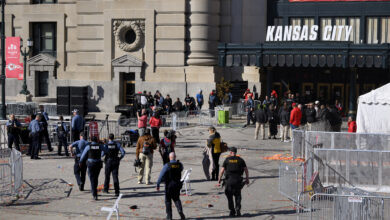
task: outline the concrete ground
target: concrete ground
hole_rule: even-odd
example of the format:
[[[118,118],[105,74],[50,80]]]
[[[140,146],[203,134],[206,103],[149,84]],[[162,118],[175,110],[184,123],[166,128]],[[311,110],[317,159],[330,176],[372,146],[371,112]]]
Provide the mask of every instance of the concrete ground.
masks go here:
[[[74,159],[57,156],[56,150],[50,153],[45,151],[41,154],[42,160],[32,160],[28,157],[24,157],[24,190],[22,198],[6,206],[0,205],[0,219],[105,219],[108,214],[100,211],[103,206],[111,207],[115,201],[112,186],[109,194],[99,193],[99,201],[94,201],[90,192],[90,183],[87,176],[86,191],[80,192],[75,182],[73,171]],[[242,195],[242,212],[243,216],[238,219],[295,219],[296,217],[292,202],[278,193],[278,169],[279,161],[272,161],[264,160],[264,156],[269,156],[279,153],[289,153],[290,143],[282,143],[278,140],[253,140],[254,127],[244,128],[235,125],[235,128],[217,128],[225,142],[230,146],[238,147],[238,153],[246,162],[249,169],[250,179],[250,185],[243,188]],[[180,130],[178,136],[176,152],[185,169],[192,168],[191,180],[193,191],[193,196],[181,196],[185,214],[188,219],[223,219],[228,218],[229,211],[223,189],[216,187],[217,182],[206,181],[201,164],[203,156],[202,149],[208,134],[206,127],[194,127]],[[121,191],[124,195],[120,203],[120,219],[165,219],[165,207],[163,190],[157,193],[155,185],[138,185],[133,165],[135,154],[135,148],[124,148],[127,153],[120,166],[119,174]],[[162,161],[159,155],[155,153],[152,174],[152,183],[156,182],[162,167]],[[102,170],[99,179],[99,185],[103,185],[104,177],[104,170]],[[175,206],[173,207],[174,218],[179,219]],[[227,153],[221,156],[220,163],[221,165]],[[131,209],[135,204],[137,209]]]

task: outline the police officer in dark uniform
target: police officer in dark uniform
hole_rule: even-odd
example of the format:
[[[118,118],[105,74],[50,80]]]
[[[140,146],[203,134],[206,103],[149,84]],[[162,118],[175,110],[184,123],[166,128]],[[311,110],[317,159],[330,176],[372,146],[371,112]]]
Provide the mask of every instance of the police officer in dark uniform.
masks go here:
[[[106,153],[105,160],[105,172],[104,193],[108,193],[109,188],[110,176],[111,172],[113,179],[115,192],[115,196],[119,196],[119,187],[118,172],[121,158],[122,160],[125,155],[125,152],[121,146],[120,143],[115,142],[114,139],[114,134],[110,133],[112,134],[109,134],[109,140],[107,144],[105,146],[107,154]],[[119,151],[121,154],[120,158],[119,156]]]
[[[222,176],[226,170],[225,179],[225,193],[228,200],[228,204],[230,212],[230,216],[241,216],[241,190],[244,184],[249,184],[249,176],[245,161],[241,157],[236,156],[238,150],[234,147],[230,147],[230,157],[226,158],[223,164],[223,167],[220,172],[218,182],[220,185]],[[242,177],[244,170],[246,175],[246,180],[244,183]],[[235,208],[233,201],[233,195],[235,198]]]
[[[61,116],[59,117],[60,121],[57,124],[56,130],[59,144],[58,147],[58,155],[62,156],[61,150],[62,152],[62,146],[64,147],[65,155],[68,156],[69,156],[67,145],[67,141],[68,131],[69,131],[67,127],[65,122],[63,122],[63,116]]]
[[[80,164],[80,159],[83,152],[87,145],[89,145],[89,142],[84,139],[84,134],[80,132],[80,140],[76,141],[69,146],[72,153],[72,156],[75,156],[74,173],[80,191],[84,190],[85,179],[86,175],[87,165],[85,160]]]
[[[12,148],[12,146],[14,143],[16,148],[19,152],[20,151],[19,142],[20,126],[21,126],[20,122],[16,119],[14,114],[11,114],[10,116],[10,120],[6,123],[8,136],[8,148]]]
[[[171,152],[169,155],[170,162],[165,164],[161,172],[157,182],[157,192],[160,188],[160,184],[164,179],[165,185],[165,201],[167,217],[167,220],[172,220],[172,204],[171,200],[173,200],[177,209],[181,219],[186,219],[182,209],[182,205],[180,199],[180,191],[182,187],[181,177],[181,173],[183,169],[183,165],[178,161],[176,161],[176,156],[174,152]]]
[[[94,200],[98,200],[97,192],[98,180],[99,175],[102,167],[102,162],[101,157],[103,157],[106,151],[103,145],[99,144],[96,136],[92,136],[92,143],[89,144],[84,150],[81,157],[80,162],[80,166],[82,166],[83,161],[87,160],[88,173],[90,180],[91,186],[91,190]]]
[[[42,144],[43,137],[45,140],[47,144],[48,149],[50,152],[54,150],[53,149],[51,145],[51,143],[48,132],[48,122],[49,118],[47,112],[44,111],[44,106],[42,105],[39,106],[39,111],[37,114],[41,115],[41,117],[40,124],[41,124],[43,129],[42,130],[40,133],[40,144]]]

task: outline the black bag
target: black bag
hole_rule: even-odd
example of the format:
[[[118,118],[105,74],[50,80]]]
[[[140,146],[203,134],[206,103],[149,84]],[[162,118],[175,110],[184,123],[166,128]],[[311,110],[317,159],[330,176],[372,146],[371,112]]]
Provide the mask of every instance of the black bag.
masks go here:
[[[142,163],[141,163],[140,159],[135,159],[134,163],[134,167],[137,167],[141,166]]]
[[[150,140],[145,140],[144,145],[143,143],[142,153],[146,155],[149,155],[151,152],[152,151],[150,142],[148,141]]]

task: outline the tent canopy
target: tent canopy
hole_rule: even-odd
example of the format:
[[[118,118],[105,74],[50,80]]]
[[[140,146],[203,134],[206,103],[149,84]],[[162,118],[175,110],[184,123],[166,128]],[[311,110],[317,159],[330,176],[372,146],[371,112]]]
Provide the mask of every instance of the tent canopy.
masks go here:
[[[390,83],[377,89],[365,94],[360,96],[358,100],[357,123],[357,133],[385,133],[390,134]]]

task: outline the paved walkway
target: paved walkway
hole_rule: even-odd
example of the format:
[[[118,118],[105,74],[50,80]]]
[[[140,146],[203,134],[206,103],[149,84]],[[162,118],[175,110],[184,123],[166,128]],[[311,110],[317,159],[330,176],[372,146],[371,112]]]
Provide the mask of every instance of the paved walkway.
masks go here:
[[[70,158],[60,157],[54,153],[43,152],[41,161],[31,160],[24,156],[24,171],[25,187],[23,197],[8,206],[0,206],[0,219],[70,219],[74,218],[85,219],[104,219],[107,214],[100,211],[101,206],[112,206],[115,201],[112,188],[110,194],[99,194],[99,201],[92,200],[88,177],[86,184],[86,191],[80,192],[76,186],[73,174],[73,166],[74,160]],[[232,146],[238,147],[238,153],[246,160],[250,175],[250,185],[243,188],[242,215],[241,219],[295,219],[295,212],[292,207],[292,203],[278,193],[278,161],[267,161],[262,158],[279,153],[289,153],[290,143],[282,143],[278,140],[253,140],[254,127],[242,128],[217,128],[225,142]],[[193,172],[191,176],[193,192],[193,196],[181,196],[185,214],[188,219],[226,219],[228,215],[227,201],[223,189],[218,188],[215,182],[205,181],[201,164],[202,156],[202,148],[208,135],[206,127],[185,128],[178,132],[178,143],[177,152],[178,158],[184,165],[185,169],[192,168]],[[127,156],[121,161],[120,172],[120,181],[121,191],[124,195],[120,203],[120,211],[121,219],[165,219],[165,211],[163,191],[157,192],[154,185],[149,186],[137,184],[133,163],[135,156],[135,148],[126,148]],[[157,153],[154,157],[154,164],[152,172],[152,182],[156,182],[163,163]],[[104,175],[104,170],[102,170],[99,179],[99,185],[103,185]],[[174,208],[174,218],[180,218]],[[221,157],[220,165],[223,161],[224,153]],[[135,204],[138,209],[131,209]]]

